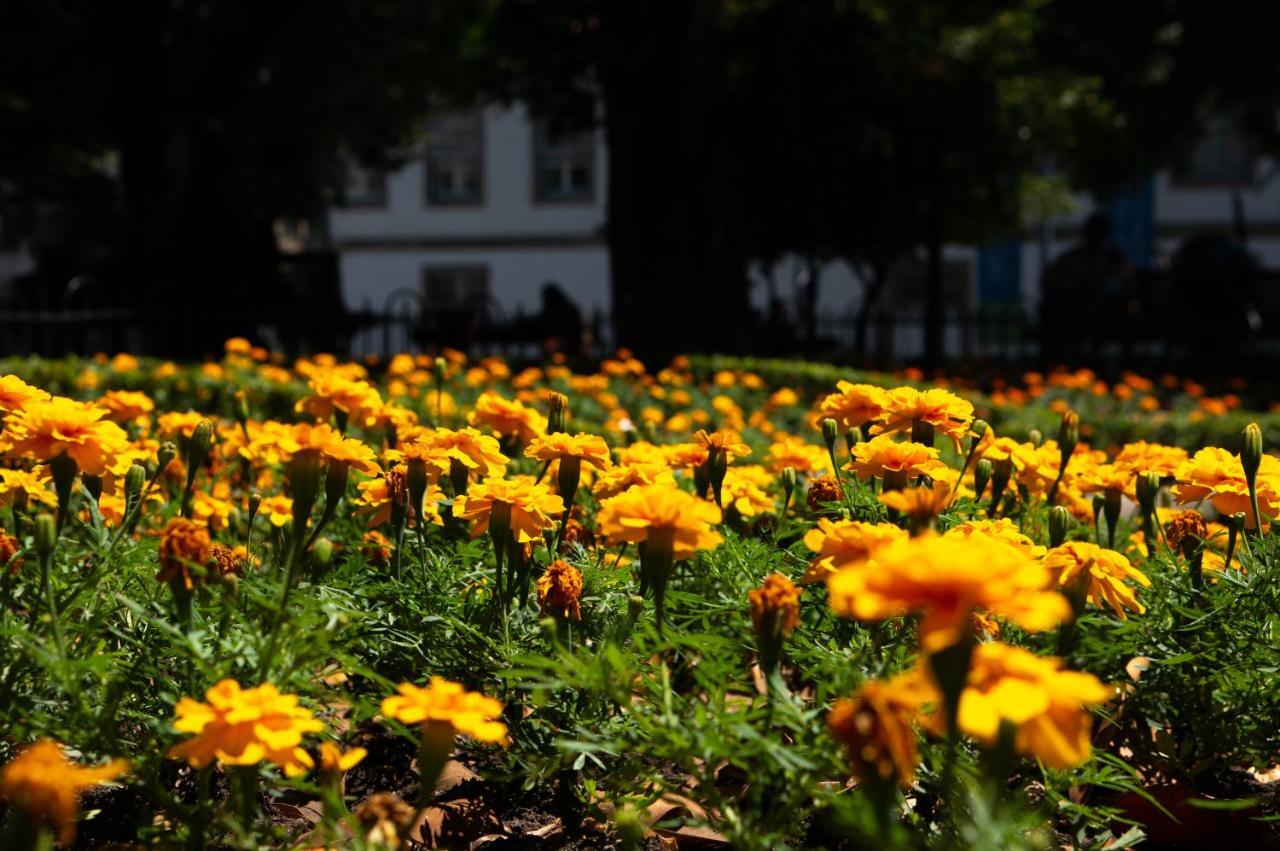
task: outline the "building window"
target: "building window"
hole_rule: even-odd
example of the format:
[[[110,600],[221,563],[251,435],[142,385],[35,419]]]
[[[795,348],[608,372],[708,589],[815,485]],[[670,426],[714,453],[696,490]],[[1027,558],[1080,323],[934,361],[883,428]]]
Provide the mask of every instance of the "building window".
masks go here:
[[[1254,146],[1230,118],[1215,117],[1206,122],[1204,134],[1192,153],[1189,162],[1182,168],[1174,172],[1174,183],[1182,185],[1233,185],[1251,182],[1254,178],[1256,153]]]
[[[429,267],[423,271],[424,293],[427,307],[434,310],[452,310],[483,311],[489,302],[489,268],[483,265],[462,265]]]
[[[364,167],[350,161],[346,167],[344,184],[340,201],[343,207],[385,207],[387,203],[387,185],[386,174],[380,170]]]
[[[429,205],[470,205],[482,203],[483,195],[484,146],[483,141],[483,112],[477,111],[435,117],[428,122],[426,148],[426,198]]]
[[[579,202],[591,200],[593,195],[593,134],[589,131],[565,134],[553,134],[544,124],[537,124],[534,130],[534,193],[536,202]]]

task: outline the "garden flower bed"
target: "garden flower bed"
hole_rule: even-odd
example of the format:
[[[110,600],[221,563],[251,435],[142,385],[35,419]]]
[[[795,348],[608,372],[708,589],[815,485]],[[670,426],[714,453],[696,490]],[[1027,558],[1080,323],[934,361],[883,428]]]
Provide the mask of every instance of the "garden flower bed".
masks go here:
[[[319,356],[291,362],[234,339],[218,361],[183,365],[129,357],[8,362],[0,367],[0,707],[0,847],[316,848],[1114,847],[1225,836],[1271,842],[1280,749],[1280,581],[1274,519],[1280,512],[1280,421],[1241,389],[1129,374],[1110,384],[1085,371],[1032,374],[982,387],[790,362],[683,358],[653,369],[624,352],[583,374],[559,362],[522,366],[450,352],[357,363]]]

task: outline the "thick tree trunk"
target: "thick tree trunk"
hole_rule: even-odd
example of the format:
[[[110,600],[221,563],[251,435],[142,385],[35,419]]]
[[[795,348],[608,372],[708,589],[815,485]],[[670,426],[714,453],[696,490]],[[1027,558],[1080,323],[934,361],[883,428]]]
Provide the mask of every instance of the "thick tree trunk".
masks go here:
[[[683,350],[737,350],[747,330],[745,257],[732,226],[729,193],[733,181],[718,156],[718,70],[714,62],[716,0],[656,2],[603,4],[601,13],[602,51],[600,62],[609,157],[608,233],[615,333],[618,341],[657,363]]]

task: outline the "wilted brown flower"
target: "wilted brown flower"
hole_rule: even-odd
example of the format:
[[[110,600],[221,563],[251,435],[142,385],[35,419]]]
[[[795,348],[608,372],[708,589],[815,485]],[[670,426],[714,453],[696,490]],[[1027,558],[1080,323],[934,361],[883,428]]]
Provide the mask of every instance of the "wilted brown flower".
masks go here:
[[[13,558],[21,549],[20,543],[14,536],[0,530],[0,568],[7,566],[11,572],[15,573],[20,570],[23,563],[22,558]]]
[[[810,479],[807,497],[807,503],[811,513],[817,514],[823,510],[823,504],[838,501],[841,495],[839,484],[833,475],[821,475]]]
[[[172,518],[160,534],[159,554],[160,568],[157,579],[174,585],[180,584],[189,592],[195,585],[191,571],[192,566],[202,567],[210,561],[213,546],[206,525],[188,518]]]
[[[935,699],[934,690],[918,671],[913,670],[886,681],[867,681],[853,697],[838,701],[827,717],[828,727],[833,737],[843,745],[855,775],[862,780],[895,781],[904,785],[911,782],[919,760],[914,722],[923,705]]]
[[[752,623],[758,635],[768,629],[776,629],[782,637],[789,635],[798,624],[801,589],[788,578],[775,572],[766,578],[762,585],[748,593]]]
[[[537,581],[536,590],[541,613],[577,621],[581,619],[580,601],[582,593],[582,577],[577,568],[562,559],[551,562],[543,574]]]
[[[1203,516],[1196,510],[1190,509],[1178,512],[1171,517],[1166,526],[1166,535],[1170,546],[1189,558],[1194,550],[1208,537],[1208,528]]]

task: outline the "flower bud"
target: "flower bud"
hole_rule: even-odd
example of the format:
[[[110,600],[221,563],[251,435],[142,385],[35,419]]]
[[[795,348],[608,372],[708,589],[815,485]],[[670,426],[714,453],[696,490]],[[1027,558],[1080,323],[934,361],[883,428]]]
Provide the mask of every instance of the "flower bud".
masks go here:
[[[57,527],[53,516],[46,513],[40,513],[35,520],[35,544],[38,555],[42,558],[46,558],[53,553],[57,543]]]
[[[796,488],[797,480],[797,475],[794,467],[786,466],[782,471],[780,475],[780,480],[784,493],[783,511],[789,505],[792,496]]]
[[[549,398],[548,433],[560,433],[566,430],[568,415],[568,397],[564,394],[552,391]]]
[[[252,491],[248,496],[247,504],[248,516],[248,522],[252,523],[260,507],[262,500],[262,496],[260,492],[256,491]]]
[[[177,455],[177,447],[171,442],[166,441],[160,445],[157,451],[157,470],[158,474],[162,474]]]
[[[821,421],[821,427],[823,439],[829,453],[834,453],[834,448],[839,432],[838,423],[833,418],[826,418]]]
[[[722,503],[722,486],[727,473],[728,459],[728,453],[723,450],[713,452],[708,461],[708,474],[717,505]]]
[[[1148,471],[1138,474],[1136,481],[1136,494],[1141,512],[1145,515],[1149,515],[1154,512],[1156,499],[1161,486],[1161,481],[1158,473]]]
[[[1049,509],[1048,519],[1049,546],[1052,548],[1060,546],[1065,540],[1071,524],[1071,517],[1069,511],[1063,506],[1054,506]]]
[[[237,390],[234,395],[234,405],[235,415],[238,423],[242,428],[246,428],[250,413],[247,396],[245,390]]]
[[[1070,457],[1079,441],[1079,416],[1074,410],[1067,410],[1062,415],[1058,436],[1058,443],[1064,459]]]
[[[315,503],[320,489],[321,461],[319,452],[315,450],[304,450],[295,453],[290,463],[289,483],[293,502],[293,520],[295,531],[304,529]]]
[[[1261,430],[1257,423],[1251,423],[1243,429],[1240,455],[1246,481],[1252,484],[1256,479],[1256,475],[1261,463],[1263,452],[1263,439]]]
[[[125,474],[124,483],[125,510],[127,514],[134,512],[140,503],[147,476],[146,468],[135,462]]]
[[[212,446],[214,435],[214,425],[208,420],[203,420],[194,428],[187,446],[186,464],[188,468],[188,477],[193,479],[194,475],[192,471],[205,463]]]
[[[434,360],[433,367],[435,379],[438,385],[442,385],[445,380],[447,369],[447,362],[443,357],[437,356]]]
[[[1043,443],[1044,438],[1042,432],[1037,429],[1033,428],[1028,431],[1028,440],[1034,448],[1039,448]]]
[[[975,442],[980,442],[986,435],[990,429],[989,423],[982,419],[975,419],[970,426],[970,431]]]
[[[992,462],[992,474],[991,478],[992,488],[992,507],[998,507],[1001,499],[1002,499],[1012,477],[1013,469],[1013,462],[1011,458],[1004,458]]]
[[[428,474],[425,460],[419,457],[414,457],[407,461],[406,483],[414,517],[420,519],[428,484]]]
[[[332,561],[334,553],[334,546],[332,541],[326,537],[319,537],[312,545],[310,550],[312,562],[315,566],[322,568],[328,567]]]
[[[989,482],[992,476],[993,472],[991,460],[983,458],[976,463],[974,470],[974,489],[975,493],[974,497],[975,501],[979,501]]]

